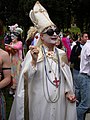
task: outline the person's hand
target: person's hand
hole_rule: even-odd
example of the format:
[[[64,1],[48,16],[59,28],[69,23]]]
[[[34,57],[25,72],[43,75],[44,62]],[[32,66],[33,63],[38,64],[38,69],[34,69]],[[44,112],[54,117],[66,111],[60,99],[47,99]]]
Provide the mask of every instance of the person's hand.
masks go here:
[[[68,92],[65,94],[67,99],[72,103],[76,101],[76,99],[75,94],[72,94]]]
[[[37,60],[39,51],[37,47],[35,46],[31,46],[29,47],[32,58],[32,59],[31,63],[34,65],[36,65]]]
[[[11,45],[9,44],[5,44],[5,46],[11,47]]]

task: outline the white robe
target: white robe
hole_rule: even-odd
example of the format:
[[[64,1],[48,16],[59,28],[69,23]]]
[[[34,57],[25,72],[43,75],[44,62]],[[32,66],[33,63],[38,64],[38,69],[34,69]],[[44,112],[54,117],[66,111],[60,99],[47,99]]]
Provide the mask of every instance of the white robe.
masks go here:
[[[52,85],[48,80],[48,78],[46,82],[46,75],[44,67],[44,61],[42,55],[39,56],[41,56],[39,60],[38,58],[36,69],[35,67],[34,69],[30,62],[31,60],[30,50],[29,52],[28,52],[24,61],[22,65],[22,69],[18,85],[15,97],[10,114],[9,119],[10,120],[73,120],[77,120],[76,109],[76,103],[71,103],[66,99],[65,94],[67,91],[73,92],[73,84],[72,77],[69,66],[61,59],[63,55],[65,55],[64,51],[58,49],[58,51],[60,59],[60,64],[61,72],[60,77],[61,75],[61,80],[60,87],[56,88],[56,86]],[[25,101],[26,103],[25,96],[25,84],[24,86],[25,81],[26,79],[28,87],[28,96],[27,94],[28,102],[28,108],[26,108],[28,112],[26,114],[25,111]],[[58,77],[58,71],[56,66],[56,62],[53,61],[52,60],[51,58],[48,58],[49,62],[53,62],[52,65],[53,69],[55,72]],[[49,97],[53,100],[57,94],[59,97],[55,103],[50,102]],[[53,81],[54,80],[54,76],[52,72],[50,73],[48,72],[49,77],[53,79],[50,80]],[[29,119],[28,117],[25,119],[25,115],[27,116],[29,115]],[[47,70],[49,70],[49,66],[47,66]],[[49,96],[48,97],[48,93],[49,91]],[[60,90],[60,92],[57,91]],[[47,89],[48,87],[48,91]],[[29,112],[28,110],[29,108]],[[58,78],[59,80],[59,77]]]

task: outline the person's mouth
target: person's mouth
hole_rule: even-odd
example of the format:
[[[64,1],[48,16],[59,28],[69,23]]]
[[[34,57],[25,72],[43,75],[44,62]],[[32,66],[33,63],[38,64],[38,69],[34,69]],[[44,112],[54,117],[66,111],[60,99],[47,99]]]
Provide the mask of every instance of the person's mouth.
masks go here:
[[[56,41],[57,37],[52,37],[51,40]]]

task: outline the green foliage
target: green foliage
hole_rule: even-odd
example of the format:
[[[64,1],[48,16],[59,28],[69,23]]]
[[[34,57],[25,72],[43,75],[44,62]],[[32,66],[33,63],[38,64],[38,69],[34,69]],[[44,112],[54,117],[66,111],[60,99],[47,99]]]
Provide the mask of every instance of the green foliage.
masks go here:
[[[68,30],[72,33],[76,33],[74,34],[78,33],[76,32],[81,33],[80,28],[76,27],[72,27]]]
[[[75,21],[74,21],[81,30],[82,32],[83,30],[83,28],[88,29],[90,18],[89,5],[90,1],[89,0],[83,1],[85,0],[78,0],[80,1],[74,0],[43,0],[39,0],[42,5],[46,8],[50,16],[50,17],[56,25],[63,29],[65,28],[69,29],[71,25],[72,20],[71,22],[72,15],[75,19]],[[32,23],[29,17],[29,13],[31,9],[32,9],[34,5],[37,0],[5,0],[1,0],[0,3],[0,16],[1,18],[7,26],[10,25],[17,23],[21,26],[23,26],[27,31],[32,24]]]

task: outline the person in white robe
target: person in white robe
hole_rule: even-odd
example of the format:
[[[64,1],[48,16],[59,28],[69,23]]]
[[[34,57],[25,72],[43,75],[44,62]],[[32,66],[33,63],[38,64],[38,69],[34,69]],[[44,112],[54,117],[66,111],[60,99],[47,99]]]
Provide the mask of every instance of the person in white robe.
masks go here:
[[[58,39],[58,33],[56,25],[51,21],[47,12],[43,6],[37,1],[34,6],[33,10],[30,11],[30,17],[35,26],[38,28],[38,32],[40,33],[40,39],[37,44],[37,46],[30,46],[30,49],[27,54],[22,64],[22,68],[19,81],[14,100],[11,110],[9,118],[9,120],[77,120],[76,107],[76,99],[74,93],[72,76],[65,52],[61,50],[56,47],[57,37]]]

